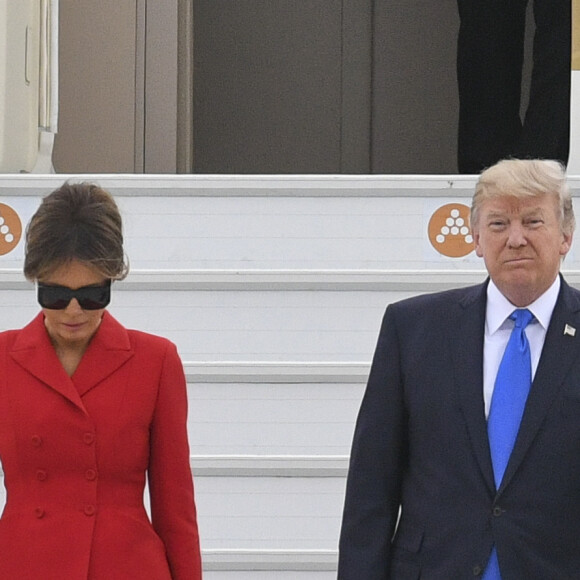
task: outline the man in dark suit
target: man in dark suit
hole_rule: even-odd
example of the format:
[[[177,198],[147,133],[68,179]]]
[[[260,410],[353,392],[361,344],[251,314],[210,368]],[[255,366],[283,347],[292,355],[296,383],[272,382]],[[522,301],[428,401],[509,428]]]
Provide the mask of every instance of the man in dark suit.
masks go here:
[[[477,577],[508,580],[560,580],[580,577],[580,292],[571,288],[559,274],[561,260],[569,252],[575,225],[572,204],[562,165],[552,161],[512,160],[502,161],[481,174],[472,203],[472,228],[477,255],[483,258],[490,278],[481,285],[411,298],[387,307],[353,441],[339,549],[339,580],[454,580]],[[528,310],[531,320],[520,337],[527,346],[529,383],[502,473],[498,473],[497,443],[491,444],[492,415],[498,416],[501,373],[515,329],[510,314]],[[508,406],[499,428],[518,412]],[[506,382],[510,388],[520,382],[519,376]]]
[[[523,124],[520,118],[521,86],[527,0],[458,0],[460,23],[457,54],[457,66],[459,97],[458,168],[460,173],[477,173],[506,157],[558,159],[566,165],[569,152],[571,42],[571,0],[533,0],[535,27],[532,76],[528,104]]]

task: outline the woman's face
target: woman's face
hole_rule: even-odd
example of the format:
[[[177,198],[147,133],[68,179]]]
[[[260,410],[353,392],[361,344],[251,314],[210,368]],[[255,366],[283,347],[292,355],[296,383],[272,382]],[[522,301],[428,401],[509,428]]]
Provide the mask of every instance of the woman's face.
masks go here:
[[[98,328],[105,309],[95,310],[82,310],[76,298],[72,298],[67,307],[61,310],[42,308],[45,318],[45,326],[52,341],[57,347],[66,348],[85,348]],[[62,286],[75,290],[87,286],[99,286],[106,283],[107,279],[93,267],[78,261],[73,261],[56,269],[39,281],[44,284]]]

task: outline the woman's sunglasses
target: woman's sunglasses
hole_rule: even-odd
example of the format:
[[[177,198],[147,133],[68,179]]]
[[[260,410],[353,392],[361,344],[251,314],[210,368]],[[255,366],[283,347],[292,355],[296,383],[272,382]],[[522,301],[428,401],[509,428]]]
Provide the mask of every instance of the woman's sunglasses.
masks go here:
[[[74,290],[64,286],[52,285],[37,283],[37,298],[41,307],[52,310],[61,310],[65,309],[73,298],[75,298],[83,310],[96,310],[104,308],[109,304],[111,292],[111,280],[108,280],[105,285],[97,286],[85,286]]]

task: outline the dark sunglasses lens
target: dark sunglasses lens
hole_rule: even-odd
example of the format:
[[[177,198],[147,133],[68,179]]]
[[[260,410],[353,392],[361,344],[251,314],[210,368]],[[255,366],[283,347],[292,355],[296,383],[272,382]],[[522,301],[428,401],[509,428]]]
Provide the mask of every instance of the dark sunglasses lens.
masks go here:
[[[66,309],[72,298],[76,298],[79,303],[80,307],[86,310],[95,310],[104,308],[110,303],[110,282],[106,286],[81,288],[77,290],[72,290],[68,288],[60,286],[52,286],[38,285],[38,302],[43,308],[55,310]]]
[[[70,293],[66,292],[66,288],[58,287],[44,286],[38,285],[38,302],[43,308],[60,310],[61,309],[65,309],[69,304],[71,297]]]
[[[104,308],[110,303],[110,287],[109,285],[105,287],[97,287],[81,289],[76,297],[81,307],[86,310],[95,310]]]

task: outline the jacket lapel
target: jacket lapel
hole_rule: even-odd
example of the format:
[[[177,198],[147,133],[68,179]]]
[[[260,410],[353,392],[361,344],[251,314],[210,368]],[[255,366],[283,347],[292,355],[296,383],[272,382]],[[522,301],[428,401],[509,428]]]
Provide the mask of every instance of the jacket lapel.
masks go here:
[[[572,336],[565,331],[567,325],[580,331],[580,295],[571,290],[562,278],[560,294],[553,312],[539,363],[526,405],[517,439],[499,490],[500,493],[506,487],[521,463],[528,449],[532,443],[551,406],[561,390],[565,378],[573,362],[577,360],[580,355],[580,332],[576,337]]]
[[[28,372],[77,406],[85,413],[85,410],[77,390],[72,381],[65,371],[57,356],[44,325],[44,315],[40,312],[28,325],[21,330],[10,353],[11,357]]]
[[[485,324],[486,296],[487,282],[481,285],[469,289],[469,291],[459,303],[461,311],[455,323],[451,339],[451,350],[453,354],[454,368],[456,383],[460,396],[461,406],[472,447],[483,477],[492,494],[495,490],[483,400],[483,347]]]
[[[74,384],[81,397],[95,387],[118,369],[133,356],[134,352],[131,346],[127,330],[112,317],[109,313],[105,312],[97,333],[93,338],[72,378]]]
[[[28,372],[70,401],[86,413],[81,397],[109,376],[134,355],[131,347],[127,330],[114,319],[109,313],[105,312],[98,330],[88,347],[73,377],[68,376],[58,358],[44,326],[44,318],[41,312],[29,325],[21,330],[10,354],[15,361]]]

